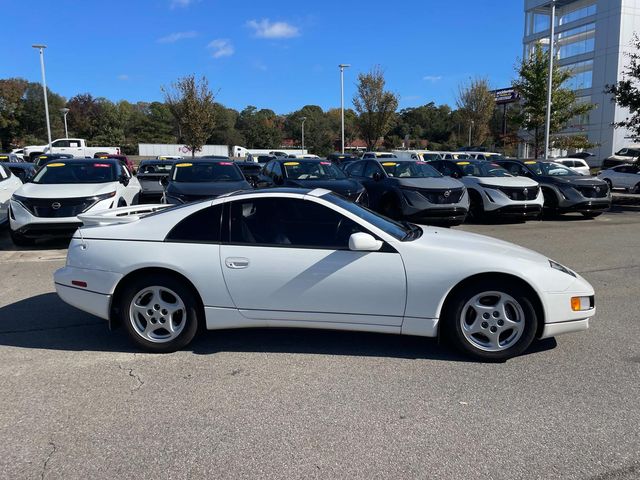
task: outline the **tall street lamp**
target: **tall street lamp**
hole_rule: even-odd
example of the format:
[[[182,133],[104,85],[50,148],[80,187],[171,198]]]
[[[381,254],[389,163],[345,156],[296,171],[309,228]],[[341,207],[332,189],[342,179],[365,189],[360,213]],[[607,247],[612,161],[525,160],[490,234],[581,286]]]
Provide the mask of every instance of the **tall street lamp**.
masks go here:
[[[341,80],[341,153],[344,154],[345,152],[345,131],[344,108],[344,70],[350,67],[350,64],[339,64]]]
[[[48,104],[47,92],[45,72],[44,59],[44,49],[47,48],[46,45],[40,44],[33,44],[32,47],[39,50],[41,67],[43,89],[45,108],[46,121],[49,147],[49,152],[51,152],[52,142],[50,122]]]
[[[68,112],[69,114],[70,109],[68,108],[61,108],[60,110],[63,115],[64,120],[65,134],[65,138],[68,139],[67,117]]]
[[[471,120],[469,127],[469,140],[468,144],[469,148],[471,148],[472,138],[472,131],[474,124],[474,120]]]
[[[550,130],[551,116],[552,100],[553,78],[554,53],[555,31],[556,0],[551,0],[551,16],[549,48],[549,64],[548,81],[547,104],[546,118],[545,135],[545,159],[548,159],[550,155]]]
[[[305,133],[304,126],[305,128],[306,117],[302,117],[301,119],[302,125],[302,154],[304,157],[304,149]]]

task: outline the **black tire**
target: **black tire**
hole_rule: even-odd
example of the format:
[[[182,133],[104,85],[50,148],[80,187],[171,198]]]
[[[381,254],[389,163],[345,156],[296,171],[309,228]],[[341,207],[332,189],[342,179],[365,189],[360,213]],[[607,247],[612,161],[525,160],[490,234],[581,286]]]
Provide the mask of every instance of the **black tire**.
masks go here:
[[[117,302],[121,325],[124,325],[131,340],[139,347],[147,351],[155,353],[171,353],[183,348],[191,342],[197,333],[200,320],[200,314],[199,303],[196,295],[184,282],[169,274],[159,274],[146,278],[139,278],[135,279],[125,286]],[[182,302],[184,307],[178,326],[181,330],[175,337],[167,340],[160,340],[152,341],[145,337],[139,332],[141,320],[148,321],[139,314],[131,314],[132,303],[140,298],[140,293],[147,289],[155,286],[169,290],[176,294]],[[150,311],[154,310],[154,315],[160,317],[164,315],[160,309],[155,311],[155,305],[147,305]],[[163,328],[160,324],[160,319],[156,319],[153,323],[161,332]],[[168,322],[174,322],[173,318],[168,318]],[[165,330],[169,334],[169,329]]]
[[[603,212],[581,212],[581,213],[585,218],[592,219],[596,218],[602,215]]]
[[[36,241],[35,239],[29,238],[14,231],[9,228],[10,232],[10,236],[12,241],[14,245],[21,247],[27,247],[35,245]]]
[[[442,318],[445,337],[458,349],[465,354],[483,361],[503,361],[520,355],[526,351],[534,340],[538,327],[538,320],[529,291],[500,279],[496,279],[473,284],[457,290],[447,299],[443,312]],[[489,292],[499,292],[505,300],[507,296],[516,302],[521,310],[512,307],[512,315],[520,316],[521,325],[518,329],[519,333],[506,324],[502,317],[476,317],[472,320],[479,321],[482,331],[472,335],[463,333],[462,323],[468,324],[471,319],[468,314],[470,309],[464,307],[476,297]],[[488,350],[479,345],[484,337],[490,343],[490,332],[494,332],[493,328],[497,329],[492,335],[498,339],[498,346],[504,334],[502,350],[494,351]],[[481,298],[491,298],[490,294]],[[471,339],[466,338],[471,335]]]
[[[402,211],[398,200],[394,196],[389,195],[382,200],[381,205],[381,213],[385,216],[393,220],[397,220],[402,218]]]
[[[474,190],[468,190],[470,203],[468,215],[472,221],[476,222],[480,222],[485,216],[484,206],[482,198],[479,193]]]
[[[607,178],[604,179],[604,180],[607,184],[609,191],[613,191],[613,186],[611,180]]]
[[[639,183],[632,189],[632,193],[636,194],[640,194],[640,183]]]

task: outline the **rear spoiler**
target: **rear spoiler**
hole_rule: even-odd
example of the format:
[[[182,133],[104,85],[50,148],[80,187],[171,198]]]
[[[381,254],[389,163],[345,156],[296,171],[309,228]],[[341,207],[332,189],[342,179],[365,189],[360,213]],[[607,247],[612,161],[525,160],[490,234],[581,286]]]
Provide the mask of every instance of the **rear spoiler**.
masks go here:
[[[172,206],[167,204],[149,204],[147,205],[137,205],[106,210],[94,213],[84,214],[78,215],[79,220],[81,220],[84,226],[102,226],[106,225],[130,223],[140,220],[143,217],[150,214]]]

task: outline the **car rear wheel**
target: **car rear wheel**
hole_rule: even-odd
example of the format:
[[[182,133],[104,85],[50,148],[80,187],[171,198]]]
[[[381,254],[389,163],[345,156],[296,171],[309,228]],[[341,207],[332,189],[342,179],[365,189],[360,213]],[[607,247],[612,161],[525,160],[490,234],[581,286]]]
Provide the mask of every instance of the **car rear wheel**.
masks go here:
[[[503,361],[522,354],[534,340],[538,324],[538,320],[528,293],[523,289],[501,281],[485,282],[460,290],[448,301],[444,317],[444,328],[449,339],[464,353],[485,361]]]
[[[189,344],[197,333],[198,325],[198,303],[193,292],[181,282],[169,275],[154,275],[153,278],[143,278],[135,280],[125,288],[120,299],[119,307],[122,317],[122,322],[134,343],[145,350],[156,353],[166,353],[173,352],[182,348]]]

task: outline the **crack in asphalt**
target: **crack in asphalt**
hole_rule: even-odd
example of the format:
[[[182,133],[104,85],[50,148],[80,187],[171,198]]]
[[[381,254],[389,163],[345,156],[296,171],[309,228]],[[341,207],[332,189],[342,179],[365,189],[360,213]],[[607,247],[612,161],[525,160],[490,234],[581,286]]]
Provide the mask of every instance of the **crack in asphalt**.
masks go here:
[[[139,376],[139,375],[133,373],[133,369],[129,368],[124,368],[122,365],[118,364],[118,367],[122,370],[123,370],[127,371],[128,375],[129,376],[135,379],[138,383],[138,385],[132,389],[131,388],[131,393],[133,393],[140,389],[144,384],[144,382]]]
[[[43,480],[46,473],[47,468],[48,464],[52,457],[55,453],[57,449],[56,445],[53,441],[49,441],[49,444],[52,448],[48,455],[43,464],[41,473],[40,474],[40,479]]]
[[[620,270],[631,269],[640,268],[640,265],[628,265],[630,266],[625,266],[606,268],[587,270],[577,271],[581,274],[586,273],[596,273],[601,272],[616,271]]]
[[[100,325],[105,322],[92,322],[90,323],[81,323],[62,326],[52,327],[48,327],[29,329],[22,329],[12,330],[0,331],[0,335],[5,334],[25,333],[36,332],[43,332],[63,329],[72,328],[78,328],[88,326]]]

